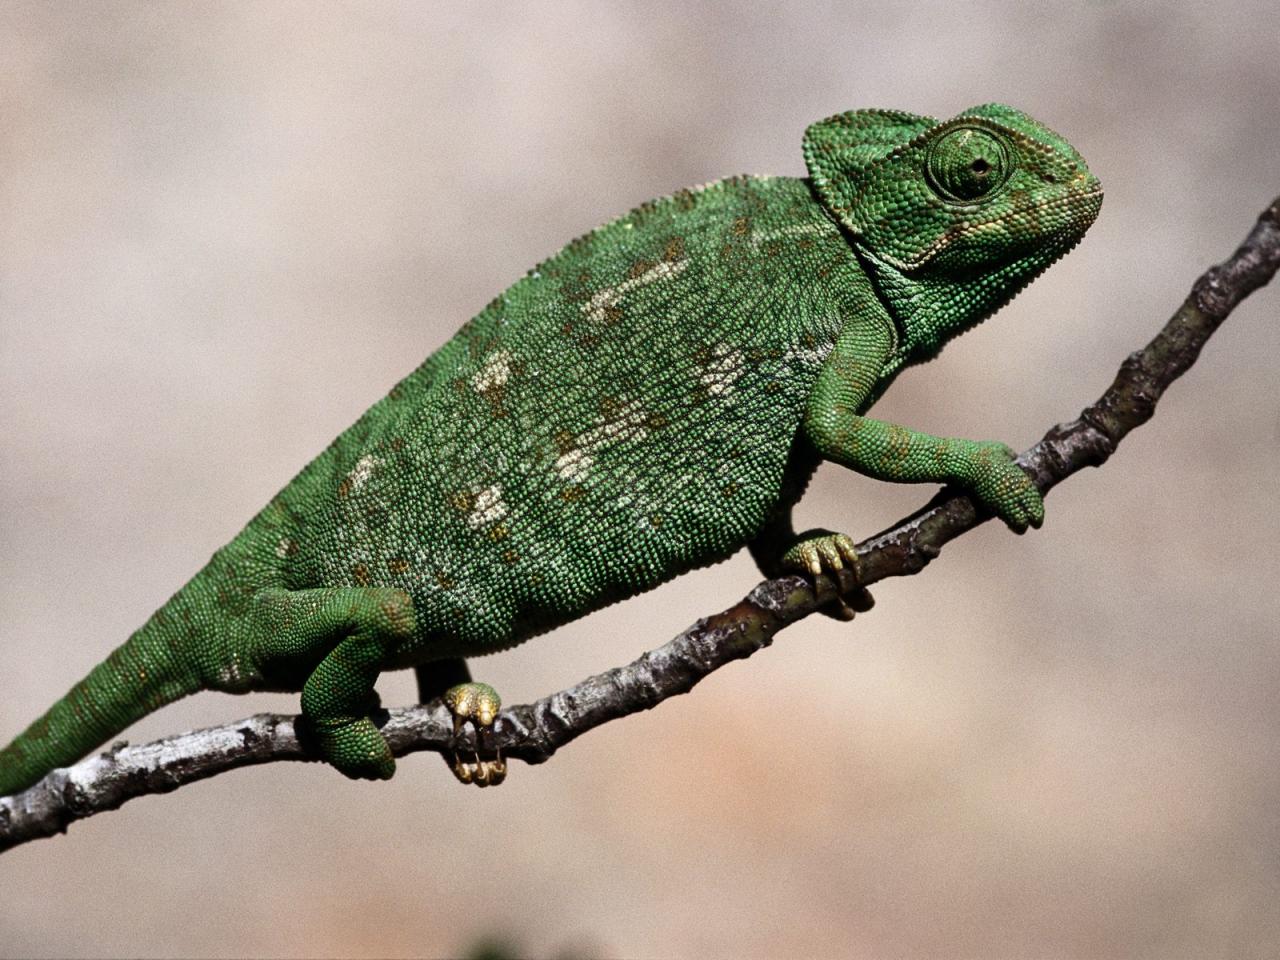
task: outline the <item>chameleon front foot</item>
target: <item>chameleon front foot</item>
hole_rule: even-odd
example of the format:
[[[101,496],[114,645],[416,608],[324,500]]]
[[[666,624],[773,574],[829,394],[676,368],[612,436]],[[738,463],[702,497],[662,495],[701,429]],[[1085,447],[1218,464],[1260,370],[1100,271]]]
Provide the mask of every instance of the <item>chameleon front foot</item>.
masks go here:
[[[854,542],[848,535],[823,530],[813,530],[801,535],[795,544],[784,553],[781,562],[784,568],[813,577],[816,597],[822,602],[831,604],[830,612],[836,619],[851,620],[857,612],[867,612],[874,604],[874,600],[866,588],[860,585],[860,564]]]
[[[386,780],[394,775],[396,764],[386,740],[369,717],[361,717],[324,721],[312,721],[311,725],[322,753],[327,761],[344,775],[353,779]]]
[[[492,687],[483,683],[469,681],[449,688],[443,695],[443,701],[453,715],[454,736],[458,735],[468,721],[475,725],[477,745],[485,732],[490,732],[501,706],[501,698]],[[495,759],[481,759],[477,750],[474,762],[463,762],[455,748],[452,770],[460,782],[483,787],[500,784],[506,778],[507,766],[499,751],[495,751]]]

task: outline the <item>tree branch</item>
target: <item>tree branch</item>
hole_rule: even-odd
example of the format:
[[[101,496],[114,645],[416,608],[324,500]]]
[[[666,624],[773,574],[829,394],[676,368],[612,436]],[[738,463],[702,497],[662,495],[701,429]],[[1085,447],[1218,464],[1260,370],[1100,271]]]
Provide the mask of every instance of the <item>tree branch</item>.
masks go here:
[[[770,645],[776,632],[821,608],[812,586],[800,577],[791,576],[760,582],[740,603],[694,624],[674,639],[625,666],[611,669],[534,703],[503,710],[485,745],[530,763],[541,763],[580,735],[604,723],[652,707],[672,696],[685,693],[715,669]],[[1245,296],[1269,282],[1280,265],[1280,201],[1277,197],[1232,256],[1200,277],[1179,309],[1151,342],[1125,359],[1111,387],[1074,421],[1057,425],[1017,459],[1044,493],[1083,467],[1102,465],[1127,433],[1149,420],[1163,391],[1195,362],[1204,343]],[[66,769],[56,770],[23,793],[0,800],[0,850],[67,830],[69,823],[116,808],[134,797],[164,792],[239,767],[282,760],[321,760],[296,717],[260,714],[238,722],[131,747],[121,742]],[[920,511],[858,545],[863,584],[919,572],[953,539],[990,518],[965,496],[946,488]],[[439,702],[388,711],[382,729],[396,757],[424,749],[449,754],[455,747],[450,713]],[[466,751],[473,741],[467,732],[456,743]],[[833,585],[820,580],[819,591],[825,599]]]

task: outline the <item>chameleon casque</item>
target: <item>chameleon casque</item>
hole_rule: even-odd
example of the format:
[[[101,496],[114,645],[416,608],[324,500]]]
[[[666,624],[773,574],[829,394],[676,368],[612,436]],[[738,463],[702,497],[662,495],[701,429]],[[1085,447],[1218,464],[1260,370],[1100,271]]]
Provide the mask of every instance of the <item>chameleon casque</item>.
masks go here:
[[[736,176],[650,202],[572,242],[507,289],[312,461],[135,634],[0,753],[0,795],[13,793],[81,757],[147,713],[194,691],[301,690],[301,709],[326,760],[349,777],[389,778],[396,764],[372,717],[380,671],[414,666],[423,700],[444,694],[458,724],[491,725],[500,703],[491,688],[471,681],[461,658],[497,651],[748,546],[765,573],[857,570],[851,539],[825,530],[794,534],[789,515],[817,464],[825,458],[884,481],[956,483],[1017,532],[1042,522],[1042,497],[1002,443],[939,438],[864,415],[902,368],[934,357],[946,341],[985,319],[1079,241],[1098,213],[1103,193],[1079,154],[1061,137],[1016,109],[990,103],[943,122],[902,112],[859,109],[810,125],[802,142],[809,178]],[[496,783],[506,774],[501,757],[464,762],[452,758],[463,782]],[[832,599],[837,616],[870,605],[864,590]]]

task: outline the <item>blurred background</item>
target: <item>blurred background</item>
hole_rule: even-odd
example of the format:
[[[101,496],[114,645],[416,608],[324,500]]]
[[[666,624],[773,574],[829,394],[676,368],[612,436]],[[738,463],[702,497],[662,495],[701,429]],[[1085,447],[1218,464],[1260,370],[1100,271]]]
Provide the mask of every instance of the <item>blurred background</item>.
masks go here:
[[[954,2],[769,4],[557,3],[0,3],[0,739],[7,741],[130,633],[326,443],[505,286],[569,239],[651,197],[736,172],[803,174],[799,137],[808,122],[853,107],[894,107],[943,118],[992,99],[1016,104],[1070,138],[1107,188],[1102,216],[1082,246],[994,319],[900,379],[876,413],[927,431],[1029,444],[1105,389],[1121,359],[1156,332],[1204,268],[1228,255],[1280,187],[1280,16],[1271,0],[1219,4]],[[1051,494],[1045,528],[1019,539],[993,524],[955,542],[924,575],[879,585],[877,610],[849,626],[814,617],[676,701],[589,734],[542,768],[516,764],[501,790],[463,789],[432,755],[409,757],[389,784],[351,783],[317,764],[263,766],[141,801],[0,857],[0,952],[7,956],[459,955],[491,945],[529,956],[1271,957],[1280,953],[1280,570],[1276,478],[1280,471],[1280,289],[1266,289],[1237,310],[1195,367],[1104,470],[1079,475]],[[758,578],[746,555],[472,666],[514,704],[626,661],[739,598]],[[921,504],[933,489],[878,484],[831,466],[821,469],[799,519],[867,536]],[[265,710],[296,712],[297,697],[200,695],[151,716],[129,732],[135,742]],[[412,677],[397,673],[379,685],[387,704],[413,702]]]

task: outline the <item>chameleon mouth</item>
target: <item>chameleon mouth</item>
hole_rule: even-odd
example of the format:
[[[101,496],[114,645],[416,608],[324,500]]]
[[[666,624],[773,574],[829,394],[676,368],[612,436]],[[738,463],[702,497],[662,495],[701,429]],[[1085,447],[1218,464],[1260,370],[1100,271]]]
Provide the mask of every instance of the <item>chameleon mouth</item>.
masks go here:
[[[1075,191],[1049,201],[1016,207],[1008,212],[990,219],[967,221],[948,230],[918,256],[906,262],[885,256],[885,260],[904,272],[919,270],[942,255],[958,241],[1000,226],[1031,218],[1041,219],[1067,207],[1068,215],[1056,228],[1037,231],[1040,237],[1074,236],[1077,241],[1095,220],[1100,209],[1103,196],[1101,185],[1095,177],[1087,175],[1092,184],[1089,190]]]
[[[1063,196],[1046,202],[1016,208],[1008,213],[981,224],[977,224],[970,228],[970,232],[986,224],[999,223],[1021,216],[1034,215],[1063,208],[1077,208],[1080,213],[1089,212],[1089,223],[1092,223],[1100,209],[1103,197],[1103,190],[1096,178],[1090,177],[1093,183],[1091,188],[1085,191],[1070,192]]]

